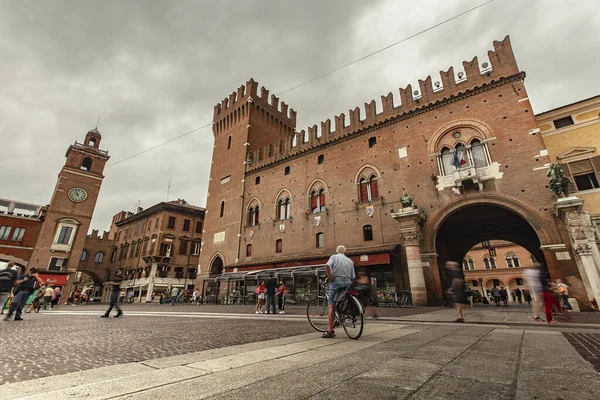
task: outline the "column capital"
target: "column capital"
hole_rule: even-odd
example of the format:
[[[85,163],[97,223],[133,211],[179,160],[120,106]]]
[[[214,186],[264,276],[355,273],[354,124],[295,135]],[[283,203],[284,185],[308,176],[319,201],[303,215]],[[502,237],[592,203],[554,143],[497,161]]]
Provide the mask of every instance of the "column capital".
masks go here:
[[[422,235],[420,225],[415,225],[411,227],[406,226],[404,232],[401,227],[400,237],[404,242],[406,246],[419,246],[423,235]]]
[[[392,218],[400,224],[399,231],[400,238],[405,242],[405,246],[419,246],[423,236],[421,232],[421,225],[425,219],[425,215],[421,210],[415,209],[412,209],[392,214]]]
[[[574,247],[574,249],[575,253],[579,256],[586,255],[591,255],[592,253],[592,246],[589,244],[581,244]]]

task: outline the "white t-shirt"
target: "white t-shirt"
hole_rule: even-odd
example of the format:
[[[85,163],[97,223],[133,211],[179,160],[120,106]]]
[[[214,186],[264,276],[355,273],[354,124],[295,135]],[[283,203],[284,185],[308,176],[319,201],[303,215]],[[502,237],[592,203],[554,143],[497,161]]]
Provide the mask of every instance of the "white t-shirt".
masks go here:
[[[560,283],[556,285],[560,288],[564,288],[564,293],[562,293],[568,296],[569,294],[568,290],[568,286],[567,285],[563,283]]]

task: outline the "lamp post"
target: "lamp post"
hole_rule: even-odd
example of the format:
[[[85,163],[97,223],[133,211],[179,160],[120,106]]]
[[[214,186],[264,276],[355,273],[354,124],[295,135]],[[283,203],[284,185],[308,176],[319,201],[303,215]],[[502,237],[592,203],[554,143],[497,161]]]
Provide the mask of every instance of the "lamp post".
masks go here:
[[[485,288],[483,286],[483,279],[481,278],[479,278],[478,281],[480,285],[482,293],[482,303],[485,304],[486,304],[485,300],[487,299],[487,296]]]

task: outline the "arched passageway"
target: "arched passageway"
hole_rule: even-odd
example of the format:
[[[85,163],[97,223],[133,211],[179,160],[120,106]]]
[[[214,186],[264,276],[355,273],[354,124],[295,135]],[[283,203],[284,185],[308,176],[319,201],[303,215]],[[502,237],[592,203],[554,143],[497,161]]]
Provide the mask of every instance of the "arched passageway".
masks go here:
[[[210,272],[209,275],[212,276],[218,275],[222,273],[223,271],[223,267],[224,265],[221,257],[217,256],[213,261],[210,268]]]
[[[544,255],[540,248],[541,244],[538,234],[527,220],[513,211],[497,205],[485,204],[466,205],[450,214],[441,224],[435,239],[435,248],[438,255],[438,264],[440,271],[442,289],[445,293],[446,285],[444,262],[449,261],[456,261],[462,264],[464,257],[473,246],[491,240],[504,240],[521,246],[531,253],[537,260],[544,264]]]

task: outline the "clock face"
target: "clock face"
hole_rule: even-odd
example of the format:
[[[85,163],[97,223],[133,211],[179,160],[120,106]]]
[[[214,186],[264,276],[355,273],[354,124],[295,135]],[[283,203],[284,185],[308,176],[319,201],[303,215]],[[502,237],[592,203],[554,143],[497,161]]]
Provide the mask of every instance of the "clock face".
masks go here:
[[[71,201],[76,202],[80,202],[84,201],[87,197],[87,193],[84,189],[78,188],[73,188],[68,192],[68,196]]]

